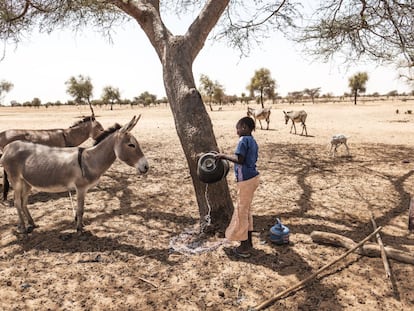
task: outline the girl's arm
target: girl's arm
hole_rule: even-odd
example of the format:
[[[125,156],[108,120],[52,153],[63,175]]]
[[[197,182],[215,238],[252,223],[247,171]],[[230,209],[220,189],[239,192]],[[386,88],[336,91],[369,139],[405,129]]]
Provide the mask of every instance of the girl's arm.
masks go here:
[[[216,158],[219,159],[225,159],[234,163],[241,164],[245,163],[244,162],[244,157],[240,155],[233,155],[233,156],[220,153],[218,153],[217,155],[216,153]]]

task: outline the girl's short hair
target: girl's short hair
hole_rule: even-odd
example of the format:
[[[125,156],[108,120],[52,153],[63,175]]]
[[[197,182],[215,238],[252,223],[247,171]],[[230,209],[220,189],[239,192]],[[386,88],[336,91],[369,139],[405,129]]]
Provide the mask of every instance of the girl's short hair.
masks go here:
[[[246,117],[241,118],[238,122],[239,125],[243,125],[247,126],[250,130],[250,131],[254,131],[255,129],[255,121],[250,117],[246,116]]]

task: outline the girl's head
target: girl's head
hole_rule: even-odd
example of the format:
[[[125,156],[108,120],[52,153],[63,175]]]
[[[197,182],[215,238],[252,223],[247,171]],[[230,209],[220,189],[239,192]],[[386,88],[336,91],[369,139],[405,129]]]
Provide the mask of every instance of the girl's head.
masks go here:
[[[255,121],[250,117],[243,117],[238,121],[236,125],[237,133],[240,137],[241,136],[251,135],[251,132],[255,130]]]

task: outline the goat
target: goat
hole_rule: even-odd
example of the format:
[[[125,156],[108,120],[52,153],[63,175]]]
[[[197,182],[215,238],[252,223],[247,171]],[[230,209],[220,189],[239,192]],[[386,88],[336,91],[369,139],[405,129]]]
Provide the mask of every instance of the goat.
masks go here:
[[[349,146],[348,148],[347,141],[349,137],[350,139],[350,136],[346,137],[345,135],[341,134],[337,134],[333,136],[332,136],[330,144],[331,145],[330,150],[330,154],[334,157],[335,157],[337,150],[337,149],[340,145],[344,145],[346,148],[348,157],[350,155]]]

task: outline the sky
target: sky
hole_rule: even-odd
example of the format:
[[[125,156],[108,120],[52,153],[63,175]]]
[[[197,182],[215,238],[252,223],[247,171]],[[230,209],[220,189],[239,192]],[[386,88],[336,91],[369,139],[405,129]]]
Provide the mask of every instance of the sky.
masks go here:
[[[112,42],[98,33],[88,30],[76,34],[70,31],[56,31],[50,34],[33,33],[17,45],[6,45],[6,56],[0,63],[0,81],[5,80],[14,84],[14,88],[3,97],[3,104],[8,104],[13,100],[22,103],[37,97],[43,103],[60,101],[65,102],[72,98],[67,94],[65,82],[71,77],[81,75],[90,77],[94,87],[93,99],[101,98],[103,87],[110,86],[118,88],[122,98],[131,99],[146,91],[160,98],[165,96],[161,65],[155,50],[137,23],[131,22],[116,30],[112,37]],[[246,88],[255,71],[261,68],[269,68],[272,78],[276,81],[278,94],[284,96],[293,91],[300,91],[306,88],[321,88],[321,94],[330,93],[338,97],[349,91],[348,84],[349,77],[358,72],[367,72],[369,76],[366,94],[378,93],[385,94],[394,89],[401,93],[413,90],[402,81],[397,80],[398,72],[392,67],[379,66],[375,63],[346,66],[341,62],[333,60],[328,63],[311,60],[301,54],[299,47],[275,33],[252,51],[248,57],[240,58],[239,52],[228,47],[225,43],[207,41],[193,64],[193,75],[198,85],[201,73],[224,86],[226,94],[239,96],[243,93],[249,94]],[[174,18],[166,19],[166,24],[174,34],[182,34],[189,25]]]

